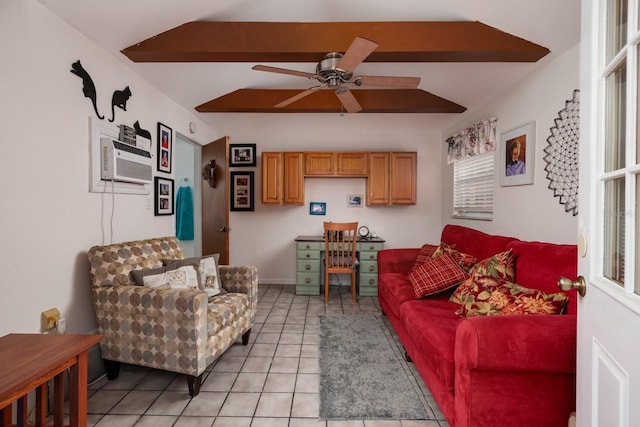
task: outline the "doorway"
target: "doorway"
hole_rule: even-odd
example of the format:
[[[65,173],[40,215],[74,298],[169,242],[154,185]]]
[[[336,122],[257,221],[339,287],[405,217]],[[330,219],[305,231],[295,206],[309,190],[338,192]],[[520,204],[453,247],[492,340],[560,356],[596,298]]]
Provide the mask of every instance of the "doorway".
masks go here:
[[[184,249],[185,257],[194,257],[202,255],[202,203],[201,190],[202,182],[199,171],[202,153],[202,147],[198,144],[192,141],[180,134],[176,132],[175,155],[175,183],[176,191],[179,191],[180,187],[190,186],[193,197],[194,235],[194,240],[182,240],[181,243]]]

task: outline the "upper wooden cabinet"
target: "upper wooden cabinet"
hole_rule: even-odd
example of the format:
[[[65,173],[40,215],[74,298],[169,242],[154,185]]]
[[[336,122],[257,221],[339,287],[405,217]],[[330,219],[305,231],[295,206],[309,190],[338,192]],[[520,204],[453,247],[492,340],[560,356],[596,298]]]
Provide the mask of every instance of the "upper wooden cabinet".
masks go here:
[[[366,205],[411,205],[416,203],[416,167],[417,153],[413,152],[385,152],[383,153],[369,153],[369,176],[367,181],[366,200]]]
[[[267,204],[304,204],[304,177],[360,177],[367,178],[366,189],[366,204],[371,206],[380,205],[411,205],[416,203],[416,152],[262,152],[262,203]]]
[[[361,152],[305,152],[305,170],[304,175],[310,177],[318,176],[329,177],[366,177],[368,169],[367,153]]]
[[[265,204],[304,204],[303,152],[262,152],[262,202]]]

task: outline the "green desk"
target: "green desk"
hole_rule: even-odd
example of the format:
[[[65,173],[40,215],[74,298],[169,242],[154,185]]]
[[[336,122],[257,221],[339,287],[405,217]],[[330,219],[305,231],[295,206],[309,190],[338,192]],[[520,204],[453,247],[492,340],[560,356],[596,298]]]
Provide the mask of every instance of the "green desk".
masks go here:
[[[295,238],[296,246],[296,295],[320,295],[321,287],[324,283],[324,276],[323,261],[325,245],[323,236],[299,236]],[[359,296],[377,296],[378,279],[377,274],[377,252],[382,249],[385,241],[380,237],[368,239],[357,239],[357,255],[359,262],[357,277],[357,288]]]

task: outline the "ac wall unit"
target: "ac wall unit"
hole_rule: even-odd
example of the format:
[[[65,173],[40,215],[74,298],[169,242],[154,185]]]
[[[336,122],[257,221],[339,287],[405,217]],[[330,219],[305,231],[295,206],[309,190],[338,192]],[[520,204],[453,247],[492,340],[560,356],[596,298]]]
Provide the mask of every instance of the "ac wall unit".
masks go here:
[[[152,161],[150,152],[122,142],[108,138],[101,138],[101,179],[142,184],[152,183]]]

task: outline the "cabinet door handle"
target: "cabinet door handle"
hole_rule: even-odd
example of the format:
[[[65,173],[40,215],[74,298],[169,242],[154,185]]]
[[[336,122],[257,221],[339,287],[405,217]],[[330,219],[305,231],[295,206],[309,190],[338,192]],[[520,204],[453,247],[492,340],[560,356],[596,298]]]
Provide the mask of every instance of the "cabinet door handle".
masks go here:
[[[375,266],[371,265],[369,268],[370,273],[371,272],[375,271]]]
[[[375,280],[373,279],[369,279],[369,284],[371,285],[375,284]]]
[[[305,266],[305,270],[310,270],[311,266],[308,264],[306,265]]]
[[[305,280],[305,283],[309,284],[311,281],[311,280],[308,276]]]
[[[375,255],[373,254],[372,253],[369,257],[370,261],[371,260],[375,259]]]

